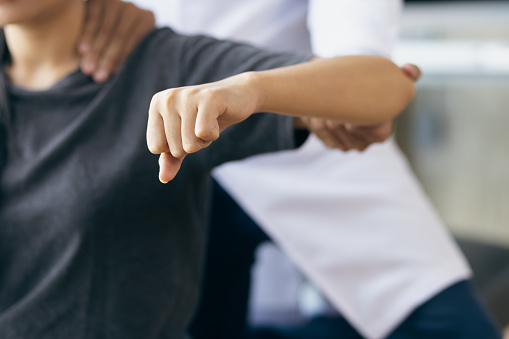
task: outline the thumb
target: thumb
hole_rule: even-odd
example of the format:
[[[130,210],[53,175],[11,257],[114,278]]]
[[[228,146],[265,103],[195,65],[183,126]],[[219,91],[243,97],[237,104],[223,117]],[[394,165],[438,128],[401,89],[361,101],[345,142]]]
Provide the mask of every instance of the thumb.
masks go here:
[[[165,152],[160,154],[159,161],[159,165],[160,169],[159,174],[159,180],[165,184],[174,179],[180,168],[184,157],[178,158],[173,157],[170,152]]]

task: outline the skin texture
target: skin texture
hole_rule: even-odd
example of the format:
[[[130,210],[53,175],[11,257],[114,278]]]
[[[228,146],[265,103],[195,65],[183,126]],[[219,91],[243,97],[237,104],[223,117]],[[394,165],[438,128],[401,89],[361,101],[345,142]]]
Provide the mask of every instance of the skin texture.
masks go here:
[[[23,25],[23,26],[43,23],[51,16],[59,12],[63,12],[67,10],[70,2],[73,2],[74,0],[68,2],[61,0],[45,0],[41,1],[37,0],[2,0],[0,3],[0,26],[5,26],[9,24]]]
[[[63,77],[77,69],[81,58],[77,52],[75,42],[81,32],[84,8],[83,2],[79,0],[17,0],[0,2],[0,25],[4,26],[5,37],[10,51],[11,61],[7,68],[7,72],[12,83],[18,86],[34,90],[42,90],[48,88]]]

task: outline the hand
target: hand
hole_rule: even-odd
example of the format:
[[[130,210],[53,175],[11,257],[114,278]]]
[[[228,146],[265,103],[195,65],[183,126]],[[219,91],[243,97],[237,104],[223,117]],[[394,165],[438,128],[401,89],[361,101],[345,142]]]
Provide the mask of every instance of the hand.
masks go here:
[[[419,79],[422,73],[420,69],[415,65],[407,63],[400,67],[403,72],[411,79],[415,82]]]
[[[218,82],[202,85],[177,88],[165,90],[154,95],[150,105],[147,133],[147,142],[149,150],[155,154],[160,154],[159,162],[160,170],[159,178],[161,182],[166,183],[175,177],[185,156],[198,151],[210,145],[226,127],[244,120],[256,110],[256,92],[243,81],[245,75],[238,75]]]
[[[334,148],[346,151],[354,149],[360,151],[364,151],[372,143],[385,141],[392,133],[393,127],[393,119],[379,124],[369,125],[365,125],[345,123],[330,120],[315,118],[302,118],[301,116],[299,126],[303,126],[316,135],[327,147]]]
[[[307,128],[319,138],[327,146],[331,148],[336,148],[345,151],[354,149],[359,151],[363,151],[372,143],[385,141],[392,133],[394,124],[392,120],[373,125],[347,124],[330,120],[315,118],[298,118],[297,126]],[[415,82],[421,77],[421,71],[417,66],[410,64],[404,64],[400,69]]]
[[[96,82],[105,82],[123,62],[139,41],[155,27],[155,19],[152,12],[140,9],[131,3],[115,0],[88,0],[86,4],[87,12],[83,33],[79,42],[78,50],[83,56],[81,67],[84,73],[92,76]]]

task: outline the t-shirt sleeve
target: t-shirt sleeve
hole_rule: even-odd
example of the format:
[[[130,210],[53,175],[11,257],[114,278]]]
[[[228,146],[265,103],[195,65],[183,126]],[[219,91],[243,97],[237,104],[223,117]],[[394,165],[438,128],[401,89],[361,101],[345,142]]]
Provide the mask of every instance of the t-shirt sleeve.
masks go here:
[[[223,131],[218,139],[207,148],[197,153],[197,159],[200,159],[201,166],[208,170],[229,161],[241,160],[247,157],[260,154],[297,148],[292,117],[268,113],[258,113],[238,124],[229,127]]]
[[[203,36],[182,36],[167,28],[163,28],[154,32],[140,51],[150,57],[140,59],[151,61],[145,68],[152,71],[152,76],[160,80],[161,90],[166,88],[193,85],[216,81],[243,72],[269,69],[291,65],[307,61],[313,56],[309,53],[277,53],[259,49],[249,45],[226,41],[222,41]],[[242,123],[231,126],[221,133],[221,137],[209,147],[189,157],[198,161],[202,168],[210,169],[227,161],[238,160],[257,154],[295,148],[293,117],[264,113],[257,113]]]
[[[204,36],[192,36],[187,38],[184,46],[180,63],[184,69],[181,69],[185,85],[192,85],[216,81],[237,74],[248,71],[256,71],[269,69],[291,65],[307,61],[313,56],[309,53],[305,52],[274,52],[257,48],[250,45],[227,41],[223,41]]]
[[[263,70],[291,65],[307,61],[313,56],[309,53],[296,53],[292,52],[282,53],[263,50],[249,45],[226,41],[222,41],[203,36],[194,36],[186,38],[180,63],[183,67],[181,75],[185,85],[192,85],[216,81],[242,72]],[[201,153],[199,157],[206,168],[212,168],[225,162],[242,159],[252,155],[296,148],[293,124],[293,118],[286,116],[267,113],[259,113],[252,116],[242,123],[231,126],[222,133],[219,139]]]

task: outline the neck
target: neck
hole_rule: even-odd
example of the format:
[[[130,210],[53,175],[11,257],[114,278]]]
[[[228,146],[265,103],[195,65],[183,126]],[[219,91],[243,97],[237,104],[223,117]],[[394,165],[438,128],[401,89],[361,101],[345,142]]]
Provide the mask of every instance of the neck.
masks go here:
[[[11,58],[11,63],[6,67],[11,82],[18,86],[35,90],[47,89],[71,72],[75,71],[79,67],[80,57],[77,51],[77,42],[82,29],[84,14],[84,6],[82,1],[68,1],[68,5],[62,7],[57,11],[48,16],[29,23],[7,25],[4,30],[7,44]]]

